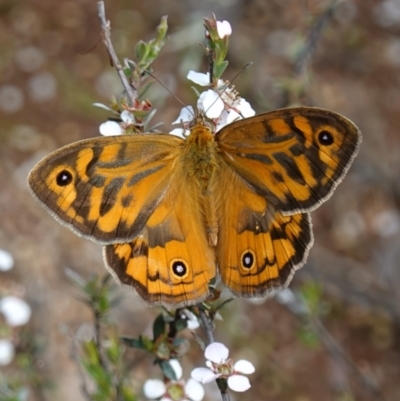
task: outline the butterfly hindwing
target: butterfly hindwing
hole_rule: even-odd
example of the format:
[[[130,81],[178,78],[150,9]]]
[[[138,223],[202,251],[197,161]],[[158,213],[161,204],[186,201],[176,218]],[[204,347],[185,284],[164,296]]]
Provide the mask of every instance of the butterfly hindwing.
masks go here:
[[[246,297],[260,297],[271,291],[288,285],[295,271],[304,264],[313,241],[310,215],[306,213],[301,213],[288,216],[284,216],[278,211],[263,197],[257,194],[227,167],[221,173],[226,182],[230,183],[229,187],[225,189],[227,196],[221,194],[222,198],[220,213],[220,235],[217,248],[217,259],[222,282],[237,296]]]
[[[175,183],[179,182],[180,186],[172,187],[154,211],[141,232],[131,243],[107,245],[104,249],[105,260],[108,268],[123,284],[132,285],[146,302],[151,303],[177,307],[196,304],[208,297],[208,283],[215,277],[216,271],[214,251],[209,244],[204,228],[198,190],[192,183],[181,176]]]

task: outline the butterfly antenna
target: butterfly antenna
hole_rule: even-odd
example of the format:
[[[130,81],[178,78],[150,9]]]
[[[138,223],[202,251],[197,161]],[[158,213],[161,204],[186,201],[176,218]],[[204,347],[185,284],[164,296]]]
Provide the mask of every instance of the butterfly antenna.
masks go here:
[[[194,116],[193,113],[188,106],[183,103],[180,98],[167,87],[154,75],[148,70],[144,70],[145,74],[146,73],[159,83],[162,87],[166,90],[185,108]]]

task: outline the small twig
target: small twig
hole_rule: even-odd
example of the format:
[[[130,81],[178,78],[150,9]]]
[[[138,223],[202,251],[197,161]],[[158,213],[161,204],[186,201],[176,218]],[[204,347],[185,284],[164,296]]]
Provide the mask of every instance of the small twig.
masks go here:
[[[377,384],[371,382],[371,381],[360,369],[352,359],[342,348],[336,341],[333,337],[318,318],[313,318],[315,319],[310,319],[316,333],[318,333],[319,337],[324,345],[331,354],[337,355],[344,360],[347,364],[357,376],[360,381],[367,389],[371,391],[376,398],[382,401],[386,401],[386,399],[382,393],[381,390]]]
[[[306,67],[308,61],[311,57],[315,51],[316,46],[322,35],[322,33],[327,25],[332,19],[334,15],[335,10],[338,5],[342,0],[333,0],[327,9],[317,19],[312,27],[309,32],[303,48],[299,53],[295,61],[294,66],[294,72],[295,76],[302,75]]]
[[[200,312],[200,317],[201,321],[206,333],[208,344],[206,345],[208,345],[214,342],[213,329],[211,320],[209,318],[205,312],[202,308],[199,308]]]
[[[204,310],[205,309],[199,308],[199,312],[201,321],[206,333],[208,345],[214,342],[213,329],[212,321],[211,320]],[[229,393],[221,391],[221,388],[220,390],[221,396],[223,401],[230,401]]]
[[[70,356],[71,358],[75,363],[77,367],[80,380],[80,388],[83,395],[88,401],[92,401],[92,398],[88,389],[85,376],[82,367],[81,362],[78,356],[77,350],[77,346],[76,344],[78,340],[76,334],[72,336],[71,337],[71,352]]]
[[[104,370],[108,372],[108,367],[105,359],[103,355],[101,341],[101,323],[100,314],[94,309],[93,308],[94,318],[94,330],[95,328],[94,338],[96,346],[98,353],[100,363]]]
[[[308,63],[315,51],[318,43],[321,38],[324,29],[332,19],[337,6],[343,0],[333,0],[328,7],[315,21],[309,31],[303,47],[299,52],[293,63],[293,79],[301,81],[301,80],[305,75]],[[288,107],[292,101],[291,96],[290,89],[286,88],[282,94],[282,99],[279,107]]]
[[[137,97],[137,91],[128,80],[125,74],[122,66],[117,56],[111,41],[110,28],[110,22],[106,20],[104,2],[99,0],[98,5],[98,15],[101,23],[102,37],[103,42],[106,47],[113,64],[116,69],[126,93],[129,102],[132,107]]]

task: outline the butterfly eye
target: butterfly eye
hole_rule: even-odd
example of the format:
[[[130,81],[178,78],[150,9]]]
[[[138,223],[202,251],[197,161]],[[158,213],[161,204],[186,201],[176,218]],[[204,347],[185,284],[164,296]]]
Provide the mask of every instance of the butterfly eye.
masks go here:
[[[61,186],[65,186],[71,183],[73,178],[72,174],[68,171],[67,170],[63,170],[57,175],[56,179],[57,185]]]
[[[322,130],[318,135],[318,139],[320,144],[327,146],[333,144],[334,140],[333,135],[329,132],[325,130]]]
[[[241,261],[242,267],[247,268],[245,269],[250,269],[254,266],[255,262],[255,256],[253,251],[247,250],[242,254]]]
[[[181,260],[174,260],[172,264],[172,270],[175,275],[179,277],[184,277],[186,274],[188,270],[185,262]]]

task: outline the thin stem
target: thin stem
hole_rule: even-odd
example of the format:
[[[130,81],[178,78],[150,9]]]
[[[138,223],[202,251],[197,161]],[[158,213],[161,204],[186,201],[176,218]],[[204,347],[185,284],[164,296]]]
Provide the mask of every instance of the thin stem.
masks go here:
[[[70,355],[72,360],[73,360],[77,367],[80,381],[80,386],[81,392],[85,398],[89,401],[93,400],[92,399],[89,391],[87,385],[85,376],[82,367],[81,362],[79,359],[77,349],[77,344],[78,340],[76,334],[70,337],[72,337],[71,346],[71,353]]]
[[[128,99],[127,99],[130,105],[133,106],[137,97],[137,91],[128,80],[125,74],[122,66],[117,56],[115,51],[111,40],[110,27],[110,22],[106,20],[104,2],[99,0],[98,5],[98,15],[101,23],[102,37],[103,42],[108,52],[111,59],[113,65],[116,69],[126,93]]]
[[[314,318],[310,320],[315,330],[318,334],[322,342],[330,353],[334,355],[337,355],[344,360],[347,364],[353,371],[364,386],[378,399],[382,401],[387,401],[378,385],[376,384],[363,373],[352,359],[343,349],[336,341],[323,324],[318,318]]]
[[[202,308],[199,308],[200,312],[200,317],[201,321],[206,333],[208,345],[214,342],[213,329],[211,320],[209,317]]]
[[[315,22],[313,26],[310,30],[308,35],[304,46],[302,50],[298,55],[296,59],[294,69],[294,73],[296,76],[301,75],[304,71],[306,67],[308,61],[314,53],[317,44],[322,35],[322,33],[327,25],[332,19],[334,15],[335,10],[337,6],[341,0],[333,0],[324,13],[323,12]]]
[[[94,307],[93,311],[94,315],[94,323],[95,329],[94,338],[96,346],[98,353],[100,363],[104,370],[108,372],[108,368],[107,364],[103,355],[101,341],[101,320],[100,313],[97,312]]]
[[[206,333],[208,345],[214,342],[213,329],[213,323],[212,321],[203,308],[199,308],[199,312],[201,321]],[[221,395],[223,401],[230,401],[230,398],[228,393],[224,391],[222,391],[219,387]],[[218,385],[218,380],[217,383]]]

